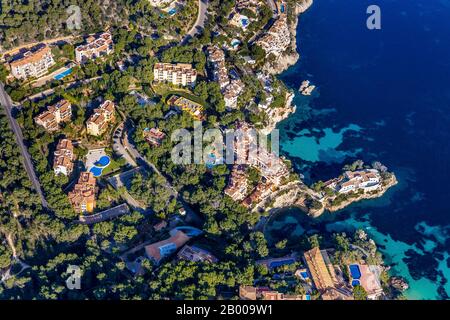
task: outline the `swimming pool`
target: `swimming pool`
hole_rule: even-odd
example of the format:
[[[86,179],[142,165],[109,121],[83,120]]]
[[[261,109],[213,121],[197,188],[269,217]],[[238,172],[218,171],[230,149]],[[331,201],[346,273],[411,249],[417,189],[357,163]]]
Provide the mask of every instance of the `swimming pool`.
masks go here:
[[[356,280],[359,280],[361,276],[361,271],[360,273],[359,265],[357,264],[353,264],[349,266],[349,268],[352,278]]]
[[[172,16],[176,14],[177,12],[177,10],[173,8],[169,10],[168,13],[171,17]]]
[[[360,281],[358,280],[352,280],[352,283],[351,283],[353,287],[355,286],[360,285]]]
[[[56,80],[60,80],[71,73],[72,72],[72,68],[70,68],[66,70],[65,71],[58,74],[54,76],[55,81]]]
[[[95,164],[95,166],[100,167],[104,167],[108,166],[110,162],[110,158],[107,156],[102,156]]]
[[[94,166],[89,169],[89,173],[90,171],[94,176],[95,177],[100,177],[102,174],[103,169],[107,167],[110,163],[111,161],[109,156],[103,156],[96,162],[95,162]]]

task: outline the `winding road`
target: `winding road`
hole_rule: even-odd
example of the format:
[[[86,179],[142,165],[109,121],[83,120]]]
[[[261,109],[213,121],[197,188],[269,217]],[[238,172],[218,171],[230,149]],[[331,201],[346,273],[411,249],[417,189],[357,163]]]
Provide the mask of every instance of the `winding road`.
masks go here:
[[[42,205],[44,208],[48,208],[48,204],[45,198],[39,181],[34,170],[32,163],[31,158],[25,145],[23,141],[23,135],[20,127],[12,115],[12,111],[13,105],[11,99],[4,89],[4,84],[0,82],[0,103],[3,107],[7,116],[10,126],[14,133],[16,140],[17,144],[19,145],[23,160],[24,166],[31,181],[33,185],[41,200]]]
[[[198,13],[197,18],[193,26],[184,37],[181,42],[180,44],[182,45],[186,44],[188,40],[192,38],[198,33],[199,33],[202,28],[204,28],[208,6],[208,0],[198,0],[199,4],[199,9]]]

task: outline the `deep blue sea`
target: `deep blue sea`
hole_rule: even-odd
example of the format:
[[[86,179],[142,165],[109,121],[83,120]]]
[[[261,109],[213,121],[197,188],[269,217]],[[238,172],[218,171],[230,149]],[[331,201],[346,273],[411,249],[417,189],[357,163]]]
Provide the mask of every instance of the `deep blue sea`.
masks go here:
[[[369,163],[378,159],[396,174],[400,183],[381,198],[362,202],[334,214],[327,214],[316,220],[305,218],[299,227],[304,232],[325,229],[329,231],[337,231],[363,228],[374,238],[392,269],[391,273],[404,276],[411,286],[405,295],[411,299],[448,299],[450,295],[450,191],[450,104],[450,0],[315,0],[314,5],[300,17],[297,36],[298,48],[301,57],[298,63],[281,75],[281,79],[296,92],[303,80],[309,79],[317,88],[311,97],[296,95],[297,112],[279,125],[282,152],[294,162],[297,172],[303,174],[308,183],[337,176],[344,165],[360,158]],[[381,8],[381,30],[369,30],[366,26],[366,8],[375,3]]]

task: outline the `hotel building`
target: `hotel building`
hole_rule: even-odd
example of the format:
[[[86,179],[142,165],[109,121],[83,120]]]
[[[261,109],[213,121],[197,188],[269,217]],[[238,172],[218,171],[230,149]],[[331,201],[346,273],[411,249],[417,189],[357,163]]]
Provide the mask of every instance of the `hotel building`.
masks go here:
[[[196,70],[192,68],[191,64],[185,64],[177,63],[179,64],[161,63],[156,63],[154,67],[154,81],[159,82],[166,82],[170,83],[174,85],[187,86],[191,86],[195,85],[197,74]]]
[[[47,45],[44,45],[34,50],[30,50],[26,52],[19,58],[13,59],[13,61],[9,63],[10,68],[13,76],[18,79],[25,79],[31,77],[39,77],[47,73],[49,68],[55,64],[51,50]]]

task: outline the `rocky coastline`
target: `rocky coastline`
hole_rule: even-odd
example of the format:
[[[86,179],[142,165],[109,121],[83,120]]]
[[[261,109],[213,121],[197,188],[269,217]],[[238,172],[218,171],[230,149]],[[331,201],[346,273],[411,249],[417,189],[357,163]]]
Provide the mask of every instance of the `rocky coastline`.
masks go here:
[[[274,62],[268,63],[264,66],[265,71],[271,74],[279,74],[287,70],[290,66],[295,65],[298,61],[300,57],[297,50],[297,28],[299,20],[300,15],[310,8],[313,3],[313,0],[304,0],[295,4],[294,13],[295,17],[291,23],[290,22],[288,26],[291,37],[291,41],[289,46],[287,50],[277,58]]]

